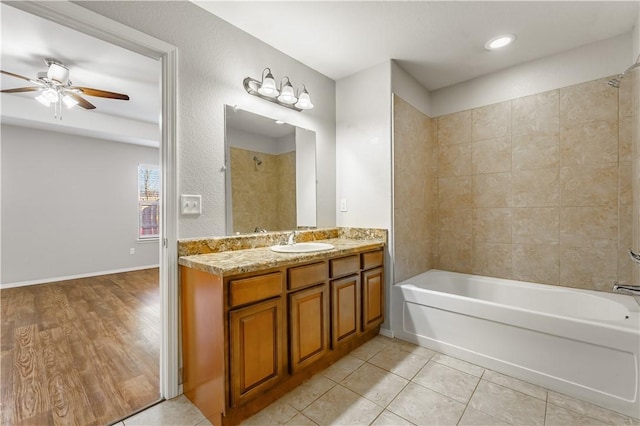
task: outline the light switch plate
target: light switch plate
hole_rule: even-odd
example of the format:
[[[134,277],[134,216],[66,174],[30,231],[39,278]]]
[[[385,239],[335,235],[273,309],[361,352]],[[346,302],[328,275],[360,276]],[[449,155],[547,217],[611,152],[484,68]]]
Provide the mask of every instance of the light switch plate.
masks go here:
[[[202,204],[201,195],[187,195],[183,194],[181,197],[181,213],[187,215],[198,215],[202,214]]]

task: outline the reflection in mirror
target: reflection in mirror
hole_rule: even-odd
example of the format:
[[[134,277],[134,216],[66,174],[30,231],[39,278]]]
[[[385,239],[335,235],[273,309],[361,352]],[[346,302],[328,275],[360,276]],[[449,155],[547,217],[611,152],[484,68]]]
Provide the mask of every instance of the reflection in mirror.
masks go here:
[[[316,165],[315,132],[284,123],[227,105],[225,109],[226,195],[226,231],[228,235],[265,231],[277,231],[316,227]]]

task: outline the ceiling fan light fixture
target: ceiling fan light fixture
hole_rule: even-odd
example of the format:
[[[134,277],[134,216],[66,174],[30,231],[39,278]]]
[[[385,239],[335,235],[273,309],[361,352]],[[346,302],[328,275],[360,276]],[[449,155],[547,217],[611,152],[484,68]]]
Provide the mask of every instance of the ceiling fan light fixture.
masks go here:
[[[42,92],[42,96],[50,103],[54,103],[58,102],[59,98],[58,91],[52,88],[48,88]]]
[[[67,108],[71,108],[75,107],[78,103],[78,101],[69,95],[67,93],[62,99],[62,100],[67,107]]]
[[[48,107],[52,104],[41,94],[34,98],[37,101],[46,107]]]
[[[47,78],[62,85],[67,85],[69,78],[69,70],[64,66],[56,62],[52,62],[49,66],[47,73]]]

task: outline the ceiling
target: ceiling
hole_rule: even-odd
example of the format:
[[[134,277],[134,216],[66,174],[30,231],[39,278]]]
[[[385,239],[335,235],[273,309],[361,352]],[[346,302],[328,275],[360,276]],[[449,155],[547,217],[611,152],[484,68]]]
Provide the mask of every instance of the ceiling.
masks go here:
[[[117,100],[86,96],[87,100],[96,106],[96,110],[81,110],[86,117],[96,114],[127,118],[147,123],[158,123],[161,109],[160,90],[160,82],[161,70],[159,61],[149,58],[31,14],[2,3],[0,7],[1,24],[1,62],[3,70],[18,74],[30,78],[35,78],[38,71],[47,71],[43,58],[55,58],[68,67],[73,85],[88,87],[127,94],[131,97],[129,101]],[[0,82],[2,89],[31,86],[29,82],[16,78],[2,75]],[[18,94],[3,94],[3,96],[21,97],[26,99],[36,97],[37,91]],[[34,108],[47,108],[34,101]],[[52,117],[54,107],[50,107]],[[72,113],[63,111],[63,115]]]
[[[194,1],[194,3],[332,79],[337,80],[393,58],[428,90],[434,90],[540,58],[629,32],[637,22],[639,2],[581,1],[511,1],[296,1],[283,2],[261,1]],[[495,35],[513,33],[518,36],[517,42],[501,51],[486,51],[484,43]]]

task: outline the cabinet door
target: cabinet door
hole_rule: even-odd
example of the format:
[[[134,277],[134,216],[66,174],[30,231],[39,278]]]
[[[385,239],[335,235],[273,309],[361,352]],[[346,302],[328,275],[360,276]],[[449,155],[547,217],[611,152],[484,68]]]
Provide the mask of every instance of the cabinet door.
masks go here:
[[[284,351],[285,347],[283,339],[283,311],[281,297],[229,312],[230,341],[230,378],[232,406],[238,406],[253,395],[269,388],[277,383],[284,373]]]
[[[328,351],[329,342],[329,324],[328,286],[324,284],[309,289],[296,292],[289,296],[290,303],[289,308],[291,360],[290,365],[293,373],[312,363],[320,358]]]
[[[359,334],[360,314],[360,279],[359,274],[336,280],[331,282],[331,298],[332,320],[332,345],[334,348],[342,342],[350,339]]]
[[[366,331],[379,325],[384,321],[384,273],[382,267],[362,272],[362,305],[363,331]]]

